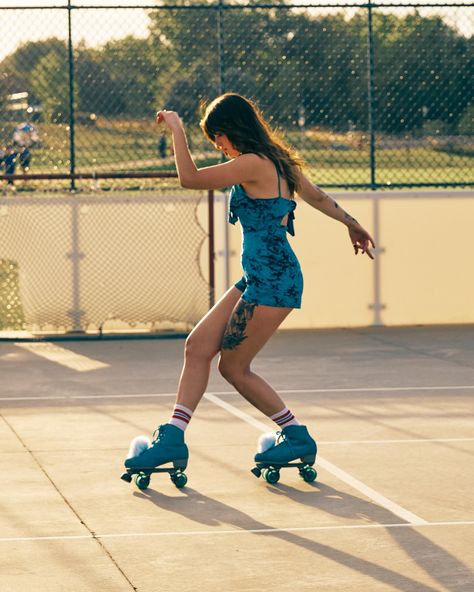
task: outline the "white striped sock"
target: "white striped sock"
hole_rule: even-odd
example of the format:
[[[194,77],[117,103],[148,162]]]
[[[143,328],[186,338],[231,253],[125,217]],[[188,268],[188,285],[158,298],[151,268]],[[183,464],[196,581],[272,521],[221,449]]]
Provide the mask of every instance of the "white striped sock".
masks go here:
[[[286,427],[290,425],[301,425],[292,413],[286,406],[284,409],[273,415],[269,417],[282,428]]]
[[[188,408],[184,406],[179,404],[175,404],[173,411],[172,417],[169,422],[171,424],[185,431],[191,419],[193,412]]]

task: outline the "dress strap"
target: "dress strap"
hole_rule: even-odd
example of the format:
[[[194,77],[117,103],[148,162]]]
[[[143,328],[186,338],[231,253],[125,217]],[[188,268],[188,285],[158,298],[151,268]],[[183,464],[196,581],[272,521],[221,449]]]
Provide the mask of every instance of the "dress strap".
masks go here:
[[[281,190],[280,175],[279,168],[277,164],[275,163],[274,162],[277,174],[278,182],[278,197],[281,197]]]

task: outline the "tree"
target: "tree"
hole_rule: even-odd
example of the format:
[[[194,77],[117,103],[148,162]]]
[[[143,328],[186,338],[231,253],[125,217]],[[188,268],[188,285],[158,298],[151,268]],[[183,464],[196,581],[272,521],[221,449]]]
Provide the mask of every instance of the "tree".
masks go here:
[[[44,116],[53,122],[66,122],[69,117],[69,77],[67,65],[67,60],[56,51],[52,51],[42,57],[31,73],[31,77],[30,82],[32,91],[41,104]]]
[[[441,120],[449,124],[453,131],[472,94],[472,87],[469,88],[468,41],[447,25],[439,16],[423,17],[416,11],[401,18],[393,14],[374,13],[374,46],[376,65],[376,75],[375,82],[377,117],[376,128],[389,133],[398,133],[421,129],[424,118]]]
[[[118,115],[124,112],[124,102],[121,95],[119,84],[114,82],[111,77],[110,72],[104,66],[101,59],[102,51],[90,50],[83,45],[78,47],[75,52],[75,88],[76,108],[79,112],[106,115]]]
[[[57,38],[50,38],[45,40],[32,42],[27,42],[21,45],[11,54],[4,59],[1,64],[2,74],[2,85],[5,89],[7,93],[26,91],[30,93],[30,101],[34,103],[38,101],[38,97],[35,97],[31,87],[31,75],[41,60],[49,54],[53,52],[62,57],[66,60],[64,67],[67,68],[67,49],[66,42]]]
[[[108,77],[108,87],[104,89],[105,93],[102,100],[110,105],[108,112],[113,115],[122,113],[134,117],[148,117],[155,109],[154,100],[158,83],[157,71],[153,61],[152,46],[149,39],[139,39],[129,36],[123,39],[108,42],[104,47],[96,51],[95,59]]]

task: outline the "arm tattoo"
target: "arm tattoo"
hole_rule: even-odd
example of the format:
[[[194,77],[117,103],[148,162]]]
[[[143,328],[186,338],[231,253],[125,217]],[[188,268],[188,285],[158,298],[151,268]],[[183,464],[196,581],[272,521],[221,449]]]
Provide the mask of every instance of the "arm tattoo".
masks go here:
[[[351,216],[346,212],[344,212],[344,218],[348,221],[358,223],[356,219]]]
[[[245,333],[248,321],[252,319],[255,308],[257,304],[247,302],[241,299],[229,321],[224,334],[222,342],[221,349],[236,349],[247,337]]]
[[[358,223],[356,219],[351,216],[346,212],[343,210],[345,220],[352,222]],[[340,207],[338,203],[334,200],[333,201],[334,205],[336,209],[340,209]]]

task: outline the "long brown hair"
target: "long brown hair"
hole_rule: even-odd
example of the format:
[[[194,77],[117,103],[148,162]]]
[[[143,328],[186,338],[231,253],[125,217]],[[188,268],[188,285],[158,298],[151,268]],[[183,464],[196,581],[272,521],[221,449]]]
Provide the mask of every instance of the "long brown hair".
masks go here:
[[[257,105],[252,101],[236,93],[226,93],[214,99],[206,108],[200,123],[201,129],[210,141],[214,143],[216,134],[221,133],[226,135],[234,147],[241,153],[253,153],[267,157],[275,164],[286,179],[292,198],[298,187],[299,172],[303,163],[292,148],[288,146],[275,130],[270,127]]]

